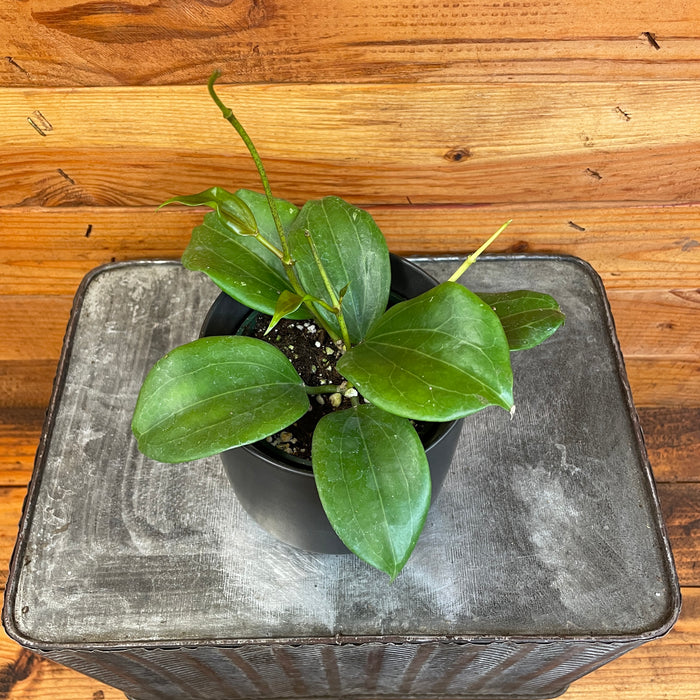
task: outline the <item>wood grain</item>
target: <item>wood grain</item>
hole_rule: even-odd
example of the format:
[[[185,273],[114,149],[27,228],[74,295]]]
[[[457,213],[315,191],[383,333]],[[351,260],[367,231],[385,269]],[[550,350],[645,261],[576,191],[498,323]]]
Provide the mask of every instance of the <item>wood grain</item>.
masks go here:
[[[643,359],[632,356],[625,359],[625,365],[635,404],[640,407],[669,406],[683,405],[688,408],[700,408],[700,358],[692,361],[681,358],[665,358]]]
[[[245,124],[264,159],[276,195],[296,202],[336,193],[359,203],[477,203],[647,202],[692,202],[700,199],[696,168],[700,155],[700,116],[694,106],[700,99],[700,83],[690,81],[543,84],[539,83],[404,86],[400,85],[260,85],[222,86],[221,94]],[[0,206],[79,206],[156,205],[173,194],[196,192],[215,184],[259,188],[257,173],[229,124],[222,120],[203,86],[19,90],[0,88],[0,108],[6,121],[0,139],[0,155],[5,166],[0,177]]]
[[[73,302],[70,296],[32,294],[26,295],[0,296],[0,307],[3,311],[0,317],[0,336],[4,339],[0,349],[0,360],[41,360],[50,359],[57,360],[61,351],[62,343]]]
[[[657,479],[662,481],[673,482],[681,481],[692,482],[700,481],[700,408],[691,408],[683,406],[672,407],[642,408],[639,411],[650,461]]]
[[[509,218],[513,223],[492,247],[493,252],[571,254],[588,261],[601,276],[607,289],[663,290],[673,295],[659,305],[670,304],[686,318],[694,307],[700,272],[700,206],[537,207],[516,205],[494,207],[438,206],[368,206],[386,237],[391,250],[399,254],[465,254],[472,251]],[[54,207],[50,208],[0,208],[0,228],[4,233],[0,250],[0,294],[35,294],[73,296],[82,277],[91,269],[108,261],[147,258],[179,258],[189,239],[191,229],[202,221],[202,211],[180,208],[164,209],[156,213],[155,208]],[[659,333],[675,330],[658,328]]]
[[[453,2],[378,0],[279,0],[103,1],[38,0],[0,5],[0,365],[0,586],[4,583],[72,299],[85,272],[111,260],[179,257],[202,212],[175,208],[154,212],[161,199],[214,185],[259,189],[257,177],[238,140],[210,102],[204,84],[215,67],[223,70],[221,93],[243,119],[268,165],[274,192],[296,202],[335,193],[371,210],[394,252],[406,254],[468,253],[505,220],[515,219],[493,250],[577,255],[591,263],[606,285],[682,582],[683,608],[678,624],[665,638],[648,643],[571,685],[566,700],[697,700],[700,683],[700,468],[700,185],[699,180],[700,17],[695,0],[662,3],[657,0],[534,0]],[[9,700],[124,700],[124,694],[22,649],[0,631],[0,697]]]
[[[671,347],[656,351],[652,334],[647,344],[641,344],[638,339],[626,347],[627,335],[634,335],[639,316],[644,314],[644,306],[634,308],[620,309],[616,319],[617,327],[621,329],[622,345],[626,368],[635,403],[639,407],[676,406],[679,402],[687,408],[700,408],[700,360],[697,353],[693,355],[685,352],[685,347],[693,343],[693,334],[697,332],[697,324],[690,323],[687,330],[676,333],[680,350],[675,353]],[[0,405],[14,408],[26,406],[36,407],[45,406],[49,398],[69,310],[64,310],[60,317],[51,317],[47,323],[31,314],[25,323],[18,323],[9,329],[8,340],[0,349]],[[650,322],[653,326],[673,322],[665,320],[674,316],[660,316]],[[16,297],[9,296],[3,304],[12,313]],[[28,348],[24,358],[21,351],[28,340]],[[20,305],[26,300],[20,296]],[[665,291],[658,296],[667,297]]]
[[[0,487],[0,585],[4,591],[8,575],[10,560],[18,533],[19,524],[26,492],[26,488]]]
[[[442,3],[420,0],[408,3],[397,0],[337,0],[331,4],[315,0],[299,3],[292,0],[250,0],[234,3],[199,0],[183,4],[166,2],[90,3],[50,0],[40,4],[14,3],[5,9],[1,19],[14,25],[3,46],[4,61],[0,62],[0,84],[29,86],[178,84],[202,82],[214,68],[221,68],[232,82],[269,82],[274,81],[346,83],[372,81],[417,82],[456,80],[539,80],[556,81],[614,79],[697,78],[700,74],[693,38],[699,33],[699,21],[691,0],[683,0],[662,6],[657,0],[623,0],[613,5],[603,0],[575,3],[553,0]]]
[[[18,408],[12,409],[2,406],[0,410],[0,487],[13,486],[26,486],[32,473],[35,455],[39,442],[45,413],[44,408]]]
[[[692,361],[700,357],[700,325],[698,321],[700,310],[700,289],[647,290],[631,289],[611,289],[609,296],[612,313],[616,320],[617,333],[625,356],[643,357],[656,356],[672,356]]]
[[[683,585],[700,586],[700,527],[700,484],[678,483],[673,484],[663,483],[658,486],[660,499],[678,573]]]
[[[0,361],[0,406],[2,410],[12,412],[16,409],[32,408],[36,409],[45,408],[49,402],[57,365],[57,360],[17,360],[13,361]]]
[[[124,700],[126,696],[121,692],[84,675],[41,657],[21,647],[8,638],[4,630],[0,627],[0,697],[7,700]]]

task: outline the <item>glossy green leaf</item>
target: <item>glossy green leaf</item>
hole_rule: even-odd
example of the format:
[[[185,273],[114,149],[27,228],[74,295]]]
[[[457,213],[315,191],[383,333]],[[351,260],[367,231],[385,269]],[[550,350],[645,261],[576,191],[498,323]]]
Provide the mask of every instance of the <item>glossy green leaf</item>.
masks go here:
[[[189,206],[207,206],[215,210],[223,223],[235,233],[239,235],[252,236],[256,235],[258,231],[257,223],[253,213],[244,200],[220,187],[214,187],[197,194],[173,197],[165,202],[161,206],[177,203]]]
[[[259,230],[265,238],[276,246],[280,246],[279,238],[266,195],[255,191],[240,188],[235,194],[247,205],[254,216]],[[287,232],[299,213],[298,207],[290,202],[279,198],[273,198],[284,231]]]
[[[512,351],[532,348],[541,343],[549,337],[564,323],[565,317],[555,299],[546,294],[527,290],[520,290],[501,293],[479,293],[478,296],[493,309],[500,319]]]
[[[301,296],[285,289],[279,296],[273,315],[265,332],[265,336],[277,325],[282,318],[289,317],[296,311],[306,302],[319,301],[309,295]]]
[[[216,213],[206,215],[202,224],[193,230],[191,241],[182,256],[183,265],[189,269],[203,271],[224,291],[238,301],[254,309],[273,316],[279,294],[284,290],[293,291],[279,258],[253,237],[235,235]],[[260,234],[276,247],[281,246],[265,195],[241,189],[235,195],[246,204],[255,217]],[[298,210],[294,205],[283,200],[274,200],[284,227],[288,227],[296,217]],[[289,316],[293,318],[308,318],[310,313],[302,307]]]
[[[453,282],[445,282],[419,296],[391,307],[370,330],[364,342],[352,348],[338,361],[337,368],[344,376],[352,381],[369,401],[387,411],[410,418],[432,421],[452,420],[475,412],[489,405],[497,405],[509,410],[513,406],[512,387],[513,382],[508,343],[501,323],[491,308],[463,286]]]
[[[183,462],[215,454],[227,449],[259,440],[291,424],[308,410],[309,404],[303,382],[287,358],[276,348],[258,339],[241,336],[219,336],[200,339],[175,349],[159,360],[145,379],[136,405],[132,426],[140,450],[149,457],[164,462]]]
[[[374,406],[361,405],[353,408],[328,414],[319,423],[313,437],[312,460],[317,487],[324,509],[335,531],[348,548],[358,556],[394,579],[404,566],[414,548],[424,524],[431,498],[430,474],[426,455],[416,431],[408,420],[388,413]]]
[[[341,303],[351,342],[360,342],[369,328],[384,312],[388,299],[391,275],[388,249],[384,237],[369,213],[352,205],[337,196],[306,202],[290,229],[289,241],[296,264],[295,269],[305,290],[310,294],[332,304],[306,238],[305,231],[310,231],[336,295],[349,284]],[[332,313],[320,307],[319,312],[331,327],[339,331],[337,317]]]

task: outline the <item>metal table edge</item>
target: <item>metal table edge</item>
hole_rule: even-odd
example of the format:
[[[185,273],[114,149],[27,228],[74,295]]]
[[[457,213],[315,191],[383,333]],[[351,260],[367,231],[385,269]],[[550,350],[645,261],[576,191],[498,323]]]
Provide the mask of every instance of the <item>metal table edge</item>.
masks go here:
[[[435,636],[347,637],[343,636],[275,639],[259,638],[211,639],[207,640],[181,639],[158,643],[137,640],[122,644],[69,642],[45,642],[25,636],[17,626],[15,603],[19,576],[35,505],[41,482],[46,451],[52,434],[56,407],[61,397],[68,364],[84,298],[90,284],[100,275],[133,266],[167,265],[182,266],[179,259],[140,259],[105,263],[90,270],[79,284],[73,302],[31,477],[22,510],[16,543],[11,557],[2,613],[2,624],[9,637],[24,647],[41,652],[61,651],[113,651],[142,648],[169,649],[215,646],[233,647],[251,644],[271,645],[282,644],[359,644],[376,642],[413,644],[426,642],[487,644],[496,642],[539,643],[561,642],[640,643],[662,637],[670,631],[680,615],[681,603],[680,585],[653,475],[646,451],[642,429],[634,403],[604,283],[590,263],[572,255],[535,253],[488,253],[480,256],[479,260],[490,261],[500,260],[559,261],[581,267],[594,283],[618,368],[626,403],[631,416],[647,489],[652,503],[671,591],[669,614],[660,624],[649,630],[621,635],[581,635],[544,637],[540,635],[491,636],[485,635]],[[405,257],[417,264],[435,262],[461,262],[463,255],[418,255]]]

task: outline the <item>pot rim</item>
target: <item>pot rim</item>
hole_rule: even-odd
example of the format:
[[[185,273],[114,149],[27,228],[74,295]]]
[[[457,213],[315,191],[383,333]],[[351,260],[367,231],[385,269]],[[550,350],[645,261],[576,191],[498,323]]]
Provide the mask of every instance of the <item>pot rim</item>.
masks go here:
[[[270,452],[257,446],[257,443],[262,441],[257,441],[254,443],[250,443],[224,451],[227,452],[240,449],[248,451],[271,466],[277,469],[313,479],[315,478],[311,459],[302,461],[308,462],[308,466],[295,466],[284,454],[281,450],[276,450],[281,453],[279,458],[270,454],[274,447],[270,447]],[[435,422],[435,426],[444,426],[437,436],[424,448],[426,453],[442,443],[457,427],[460,427],[465,418],[460,418],[450,421]],[[294,458],[301,462],[302,458]]]
[[[263,460],[269,465],[284,471],[308,477],[314,478],[312,459],[293,456],[286,457],[283,452],[271,446],[269,450],[259,446],[265,438],[254,442],[225,450],[225,452],[239,449],[243,449]],[[392,283],[398,276],[401,268],[408,268],[413,276],[419,278],[426,291],[430,288],[440,284],[439,280],[422,268],[410,258],[389,252]],[[461,424],[464,418],[459,418],[452,421],[437,421],[432,423],[436,426],[444,426],[444,428],[436,428],[436,436],[431,439],[425,448],[426,452],[441,443],[452,431],[457,423]],[[217,305],[222,297],[232,299],[222,290],[207,313],[202,326],[202,336],[214,313]],[[273,450],[280,453],[279,458],[276,454],[272,454]],[[255,313],[253,309],[249,309],[250,313]]]

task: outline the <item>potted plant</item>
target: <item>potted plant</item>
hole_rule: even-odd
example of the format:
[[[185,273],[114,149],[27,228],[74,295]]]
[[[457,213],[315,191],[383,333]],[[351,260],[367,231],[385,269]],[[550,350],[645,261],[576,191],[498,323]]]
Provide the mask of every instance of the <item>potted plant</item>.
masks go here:
[[[546,294],[522,290],[486,295],[473,293],[456,281],[508,224],[503,226],[458,268],[448,281],[438,284],[390,255],[384,238],[370,214],[335,196],[307,202],[301,209],[272,195],[263,164],[248,134],[215,92],[216,72],[208,82],[209,94],[245,143],[262,180],[264,194],[239,189],[234,195],[219,187],[164,202],[212,208],[194,232],[181,260],[186,268],[205,272],[224,292],[210,314],[209,326],[227,303],[234,304],[233,316],[223,330],[209,328],[201,338],[172,350],[157,362],[143,382],[131,424],[141,452],[154,459],[175,464],[234,450],[233,461],[275,462],[282,475],[304,471],[334,532],[350,551],[395,579],[408,559],[425,522],[431,498],[430,450],[452,430],[452,452],[458,431],[453,422],[492,405],[514,411],[510,351],[531,348],[548,338],[565,320],[556,301]],[[417,277],[419,293],[413,297],[411,283],[400,292],[401,299],[391,299],[392,273],[401,264]],[[309,361],[300,347],[305,338],[315,359]],[[449,448],[437,461],[450,463]],[[259,479],[254,465],[247,481]],[[309,432],[310,445],[297,433]]]

